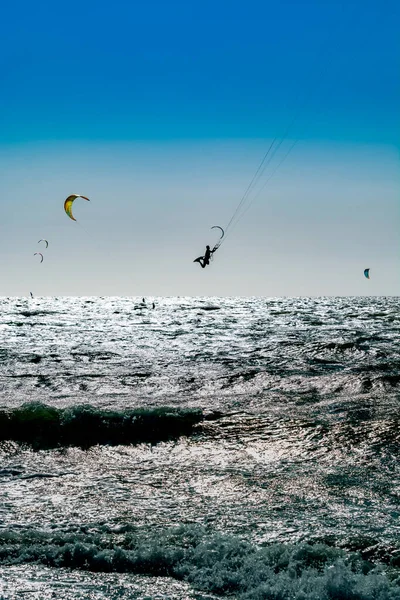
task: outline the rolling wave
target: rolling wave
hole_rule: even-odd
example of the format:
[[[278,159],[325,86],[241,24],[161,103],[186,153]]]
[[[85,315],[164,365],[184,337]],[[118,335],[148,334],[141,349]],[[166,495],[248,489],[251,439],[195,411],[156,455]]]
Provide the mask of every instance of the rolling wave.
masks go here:
[[[115,445],[120,444],[135,444],[143,442],[154,443],[178,438],[183,435],[189,435],[193,432],[194,426],[203,419],[202,411],[197,409],[159,407],[152,409],[140,409],[119,411],[102,410],[89,405],[72,406],[64,409],[56,408],[43,403],[31,402],[9,411],[0,410],[0,441],[12,441],[29,444],[35,449],[50,448],[61,446],[78,446],[84,448],[99,444]]]

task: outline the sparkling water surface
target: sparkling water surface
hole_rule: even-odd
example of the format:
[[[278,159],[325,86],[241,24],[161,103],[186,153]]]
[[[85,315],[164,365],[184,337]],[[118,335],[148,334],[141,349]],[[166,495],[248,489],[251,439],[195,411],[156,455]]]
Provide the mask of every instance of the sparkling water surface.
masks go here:
[[[243,541],[255,548],[269,548],[275,541],[297,549],[296,544],[318,544],[325,561],[331,548],[357,552],[396,571],[400,528],[399,412],[400,362],[400,300],[390,298],[157,298],[143,304],[140,298],[0,298],[0,409],[11,412],[26,403],[43,403],[63,410],[87,403],[104,416],[109,409],[123,416],[127,411],[140,408],[151,411],[161,406],[202,409],[203,417],[188,435],[153,443],[76,446],[37,448],[4,439],[1,448],[0,522],[2,534],[1,572],[4,598],[131,598],[210,598],[214,592],[235,594],[239,598],[276,598],[256,591],[251,580],[219,589],[208,569],[200,573],[200,556],[180,576],[156,573],[153,567],[132,573],[117,566],[97,573],[77,556],[67,564],[53,564],[56,550],[74,544],[92,548],[94,553],[120,547],[132,551],[128,536],[136,535],[146,549],[158,539],[159,553],[185,545],[195,530],[206,548],[210,536],[220,533],[226,547]],[[320,572],[301,597],[299,581],[291,589],[285,579],[281,598],[338,598],[346,596],[312,595],[328,572]],[[361,596],[356,598],[400,598],[396,575],[381,572],[379,577],[390,576],[390,595]],[[372,590],[372,574],[363,574],[357,585]],[[34,550],[41,543],[41,558]]]

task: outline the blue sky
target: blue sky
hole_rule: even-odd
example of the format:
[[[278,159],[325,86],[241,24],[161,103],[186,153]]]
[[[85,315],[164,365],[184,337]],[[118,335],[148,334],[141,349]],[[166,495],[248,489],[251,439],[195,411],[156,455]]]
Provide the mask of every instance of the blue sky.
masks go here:
[[[204,2],[129,2],[9,3],[3,8],[0,29],[0,59],[2,86],[0,120],[0,186],[2,201],[2,253],[8,258],[1,267],[0,295],[25,294],[32,286],[37,294],[218,295],[399,294],[399,83],[400,43],[398,33],[400,10],[397,2],[360,1],[327,3],[318,1]],[[282,137],[292,123],[287,136],[261,187],[295,140],[297,144],[227,238],[210,269],[201,270],[191,262],[210,241],[210,226],[227,223],[273,137]],[[76,207],[79,224],[70,222],[59,207],[70,192],[90,196],[91,203]],[[40,271],[30,258],[41,236],[52,241]],[[364,267],[371,266],[371,282],[358,277]]]

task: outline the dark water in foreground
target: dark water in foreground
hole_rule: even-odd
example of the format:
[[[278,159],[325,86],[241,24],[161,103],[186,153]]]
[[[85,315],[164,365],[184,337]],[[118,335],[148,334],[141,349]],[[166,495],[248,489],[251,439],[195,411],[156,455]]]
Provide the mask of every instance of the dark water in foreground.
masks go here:
[[[0,298],[0,598],[71,599],[158,598],[214,598],[228,595],[237,599],[312,600],[382,600],[400,598],[400,472],[399,465],[400,337],[400,300],[396,298],[158,298],[155,311],[133,298]]]

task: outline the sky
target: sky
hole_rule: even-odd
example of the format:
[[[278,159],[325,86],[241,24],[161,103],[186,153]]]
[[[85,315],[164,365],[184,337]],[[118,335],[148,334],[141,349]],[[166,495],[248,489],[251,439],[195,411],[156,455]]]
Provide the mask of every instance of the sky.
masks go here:
[[[0,26],[0,194],[2,206],[1,233],[0,296],[34,295],[223,296],[400,295],[400,171],[399,167],[400,43],[398,32],[400,9],[398,2],[363,0],[326,3],[319,0],[243,1],[100,2],[22,2],[4,6]],[[193,260],[219,239],[213,225],[227,226],[243,198],[243,203],[210,267],[202,269]],[[75,223],[63,213],[63,200],[74,192],[90,197],[90,203],[79,199],[74,204]],[[273,147],[248,196],[244,195],[271,143]],[[50,241],[47,251],[37,241],[43,237]],[[43,264],[33,253],[43,251]],[[372,279],[362,276],[368,266]]]

